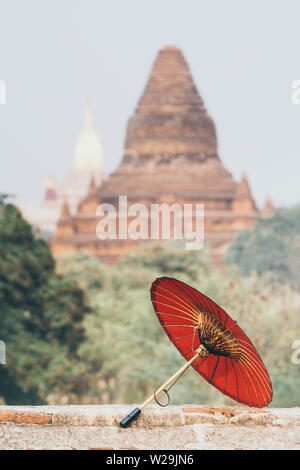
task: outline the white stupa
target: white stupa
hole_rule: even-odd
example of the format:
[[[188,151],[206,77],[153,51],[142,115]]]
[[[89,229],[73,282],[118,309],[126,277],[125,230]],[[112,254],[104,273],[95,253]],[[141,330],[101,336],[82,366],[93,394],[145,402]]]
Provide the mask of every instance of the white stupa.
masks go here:
[[[93,126],[92,122],[91,113],[91,109],[89,103],[86,106],[86,113],[84,125],[83,129],[80,134],[77,142],[75,147],[74,158],[75,166],[75,170],[79,172],[95,172],[102,171],[103,163],[103,152],[101,143],[98,135]]]
[[[23,215],[28,221],[42,232],[51,234],[55,231],[56,223],[60,215],[62,204],[66,200],[72,214],[76,213],[77,207],[81,199],[87,194],[91,179],[92,177],[98,187],[105,177],[103,169],[103,151],[100,139],[92,123],[91,110],[89,103],[86,106],[86,111],[84,125],[76,143],[74,151],[74,165],[73,170],[67,177],[62,185],[57,186],[53,177],[48,178],[44,198],[41,204],[20,203],[16,202]]]
[[[67,178],[59,190],[59,195],[63,200],[67,200],[71,213],[75,213],[79,202],[86,194],[90,183],[91,177],[93,177],[96,184],[99,186],[104,178],[103,165],[103,151],[100,139],[92,124],[90,104],[87,104],[84,126],[79,136],[75,147],[74,156],[74,169]]]

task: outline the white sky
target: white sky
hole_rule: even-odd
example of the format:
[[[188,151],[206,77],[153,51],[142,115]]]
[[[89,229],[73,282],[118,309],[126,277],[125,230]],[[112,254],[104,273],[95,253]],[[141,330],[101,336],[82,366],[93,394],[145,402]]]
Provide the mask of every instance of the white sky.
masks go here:
[[[122,158],[126,124],[141,94],[157,51],[166,44],[174,44],[182,49],[190,65],[195,82],[210,114],[216,123],[219,145],[219,154],[226,167],[238,178],[243,170],[247,172],[254,196],[261,206],[267,194],[280,206],[300,202],[300,105],[291,104],[292,82],[300,78],[300,2],[295,0],[52,0],[0,0],[0,79],[6,81],[7,103],[0,106],[0,192],[10,192],[24,201],[37,201],[42,198],[47,177],[52,174],[60,183],[73,167],[73,152],[75,143],[82,126],[86,98],[90,97],[95,126],[103,142],[106,173],[116,168]]]

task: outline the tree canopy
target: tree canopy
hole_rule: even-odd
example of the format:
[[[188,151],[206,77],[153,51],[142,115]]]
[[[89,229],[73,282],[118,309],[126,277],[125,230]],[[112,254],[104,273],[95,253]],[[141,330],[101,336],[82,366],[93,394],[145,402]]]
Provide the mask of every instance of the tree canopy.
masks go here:
[[[112,266],[104,266],[94,257],[84,253],[79,253],[57,260],[56,267],[46,242],[34,236],[32,228],[21,216],[15,206],[0,200],[0,339],[6,342],[7,365],[0,365],[0,396],[6,404],[71,403],[99,404],[106,403],[136,403],[142,401],[168,377],[183,364],[184,360],[172,344],[158,322],[150,300],[149,289],[155,278],[164,275],[175,277],[195,287],[213,299],[238,321],[261,355],[270,375],[274,388],[273,406],[299,406],[299,364],[293,364],[291,358],[294,351],[292,345],[300,328],[300,292],[295,288],[298,258],[283,256],[283,264],[279,262],[284,251],[274,248],[273,259],[267,252],[268,243],[255,245],[254,241],[266,237],[282,242],[286,250],[291,249],[296,257],[298,221],[294,218],[299,212],[280,211],[273,219],[261,220],[251,233],[239,236],[250,240],[246,248],[240,241],[242,258],[248,246],[253,250],[257,249],[258,258],[265,256],[267,260],[256,265],[249,254],[245,270],[227,268],[226,272],[218,270],[202,252],[190,252],[171,246],[149,244],[129,253]],[[233,402],[211,386],[191,368],[172,390],[172,403],[228,404]],[[264,274],[276,272],[276,283],[271,275]]]
[[[35,238],[32,228],[22,217],[17,208],[2,198],[0,202],[0,338],[6,344],[6,365],[0,365],[0,396],[8,404],[27,403],[34,404],[46,402],[50,393],[68,394],[75,390],[80,394],[81,383],[76,366],[78,348],[84,339],[83,318],[89,310],[84,297],[84,293],[74,281],[55,274],[55,264],[48,246],[44,240]]]
[[[228,265],[234,265],[238,266],[242,274],[247,276],[253,271],[257,272],[260,276],[265,274],[277,281],[284,283],[288,282],[299,289],[300,285],[300,205],[293,208],[289,208],[277,210],[273,217],[264,219],[259,217],[253,229],[244,232],[240,232],[228,250],[226,261]]]

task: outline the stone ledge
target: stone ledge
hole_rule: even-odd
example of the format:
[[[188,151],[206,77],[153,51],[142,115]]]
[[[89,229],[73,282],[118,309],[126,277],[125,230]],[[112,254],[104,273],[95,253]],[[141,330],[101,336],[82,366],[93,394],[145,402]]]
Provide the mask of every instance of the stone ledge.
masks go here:
[[[147,407],[140,416],[138,420],[134,422],[131,427],[153,428],[181,426],[189,424],[245,424],[249,425],[300,426],[300,408],[271,408],[259,409],[240,406],[215,407],[195,405],[188,405],[178,406],[172,405],[167,408],[162,408],[156,405]],[[119,421],[133,409],[136,405],[69,405],[67,406],[0,406],[0,423],[31,424],[65,426],[119,426]]]
[[[300,408],[272,409],[255,409],[242,406],[230,407],[213,407],[197,405],[171,406],[163,409],[156,405],[147,407],[130,429],[121,429],[118,422],[135,407],[132,405],[123,405],[83,406],[75,405],[71,406],[0,406],[0,449],[169,449],[278,449],[282,448],[293,449],[300,449]]]

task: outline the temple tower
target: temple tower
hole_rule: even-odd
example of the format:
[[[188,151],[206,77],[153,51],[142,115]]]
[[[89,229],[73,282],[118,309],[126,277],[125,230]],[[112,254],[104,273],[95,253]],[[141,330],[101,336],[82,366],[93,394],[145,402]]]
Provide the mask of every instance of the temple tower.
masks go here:
[[[160,50],[154,63],[144,90],[135,110],[128,122],[125,143],[124,155],[118,168],[96,190],[97,182],[92,181],[86,195],[79,204],[77,213],[72,218],[75,233],[71,238],[55,235],[52,240],[53,255],[60,256],[64,254],[64,242],[67,252],[70,246],[75,250],[85,250],[96,256],[105,263],[113,262],[139,242],[130,240],[99,240],[96,235],[96,226],[99,221],[96,217],[97,204],[111,204],[116,206],[120,195],[127,195],[128,204],[142,203],[149,208],[152,203],[203,203],[205,210],[205,243],[210,245],[213,258],[217,263],[222,262],[227,245],[239,231],[251,227],[259,214],[245,174],[239,183],[235,182],[230,172],[225,168],[218,155],[216,131],[214,122],[207,112],[194,82],[187,63],[182,53],[177,47],[168,46]]]

